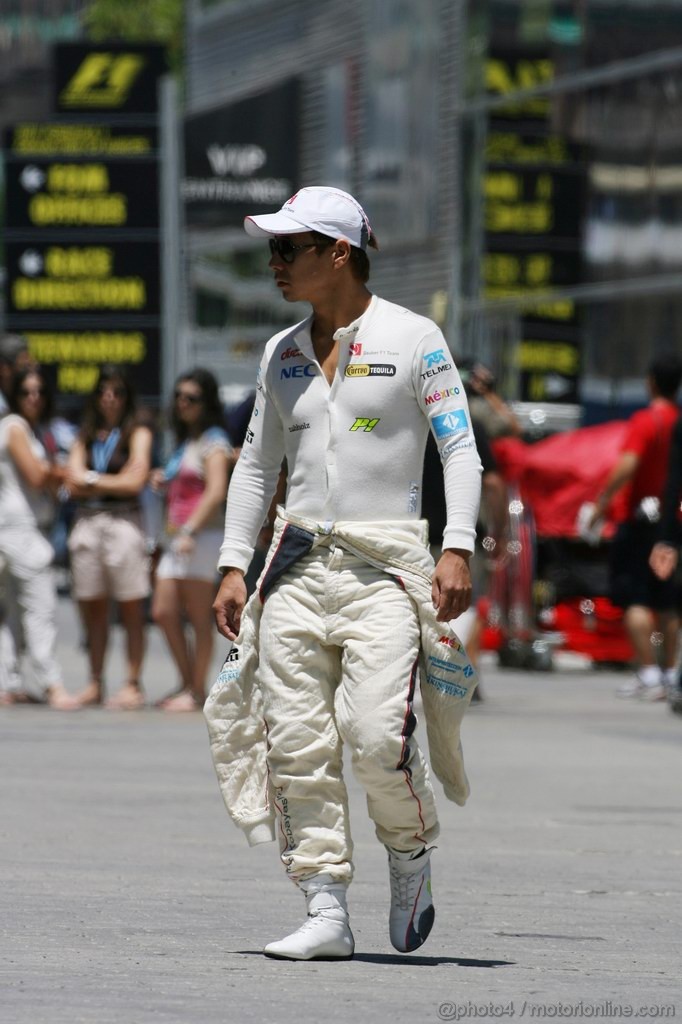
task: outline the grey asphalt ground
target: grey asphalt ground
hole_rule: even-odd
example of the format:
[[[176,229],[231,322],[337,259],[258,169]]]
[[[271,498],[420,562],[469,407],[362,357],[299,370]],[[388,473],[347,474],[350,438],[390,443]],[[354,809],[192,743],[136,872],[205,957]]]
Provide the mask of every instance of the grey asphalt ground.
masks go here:
[[[284,1021],[307,1022],[434,1022],[445,1019],[682,1018],[682,720],[664,707],[619,701],[612,695],[623,674],[567,667],[548,674],[499,671],[488,657],[484,665],[485,702],[469,711],[462,733],[473,795],[463,810],[440,799],[443,832],[433,859],[436,922],[430,940],[415,956],[394,953],[387,935],[388,885],[384,851],[374,839],[361,792],[348,773],[356,853],[356,878],[349,895],[357,955],[350,963],[292,963],[264,959],[261,947],[303,921],[304,900],[284,877],[273,844],[250,849],[225,814],[209,756],[205,726],[199,713],[175,718],[157,711],[55,713],[41,707],[0,709],[0,1021],[4,1024]],[[60,651],[70,690],[85,682],[85,663],[72,606],[61,601]],[[171,662],[153,629],[144,682],[152,699],[174,686]],[[122,678],[119,654],[111,658],[111,680]]]

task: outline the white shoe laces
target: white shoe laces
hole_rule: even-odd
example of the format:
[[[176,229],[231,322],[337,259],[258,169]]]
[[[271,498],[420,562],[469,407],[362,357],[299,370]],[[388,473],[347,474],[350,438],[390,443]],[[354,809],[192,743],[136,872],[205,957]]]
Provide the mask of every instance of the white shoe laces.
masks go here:
[[[389,863],[389,869],[392,894],[400,909],[405,911],[410,910],[416,900],[418,889],[418,884],[421,880],[422,873],[420,867],[416,872],[407,873],[401,872],[393,863]]]

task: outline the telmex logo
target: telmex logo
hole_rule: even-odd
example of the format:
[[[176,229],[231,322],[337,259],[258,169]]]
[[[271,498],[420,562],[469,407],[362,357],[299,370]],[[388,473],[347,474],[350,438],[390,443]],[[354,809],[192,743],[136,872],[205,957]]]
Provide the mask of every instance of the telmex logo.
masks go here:
[[[352,364],[346,367],[345,376],[350,377],[383,376],[395,376],[396,372],[396,367],[392,364]]]
[[[134,84],[147,60],[142,55],[133,53],[94,52],[86,56],[74,75],[62,91],[60,99],[64,106],[86,106],[116,108],[124,105]]]
[[[423,359],[426,361],[427,368],[431,368],[435,365],[447,362],[446,361],[446,357],[442,348],[424,355]]]

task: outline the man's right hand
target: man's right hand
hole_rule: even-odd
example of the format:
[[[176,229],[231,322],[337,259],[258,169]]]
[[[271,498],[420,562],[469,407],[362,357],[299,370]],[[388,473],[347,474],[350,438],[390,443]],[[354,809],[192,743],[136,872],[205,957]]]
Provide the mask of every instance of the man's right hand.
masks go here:
[[[219,633],[231,641],[236,641],[240,629],[242,612],[247,600],[247,593],[243,574],[240,569],[230,568],[225,573],[212,607]]]
[[[651,553],[649,561],[650,568],[659,579],[664,581],[670,578],[677,567],[678,559],[678,549],[663,542],[659,542],[654,545]]]

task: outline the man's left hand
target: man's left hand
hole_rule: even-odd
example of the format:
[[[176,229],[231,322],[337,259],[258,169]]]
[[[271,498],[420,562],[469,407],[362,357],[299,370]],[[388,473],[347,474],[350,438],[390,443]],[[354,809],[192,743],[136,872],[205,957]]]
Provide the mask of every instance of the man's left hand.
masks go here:
[[[457,617],[467,610],[470,605],[472,597],[472,585],[469,567],[470,552],[456,549],[446,549],[436,565],[432,586],[432,601],[437,613],[436,617],[438,621],[448,621]]]

